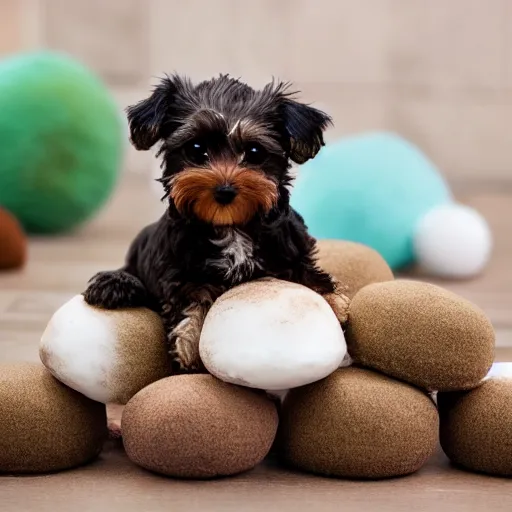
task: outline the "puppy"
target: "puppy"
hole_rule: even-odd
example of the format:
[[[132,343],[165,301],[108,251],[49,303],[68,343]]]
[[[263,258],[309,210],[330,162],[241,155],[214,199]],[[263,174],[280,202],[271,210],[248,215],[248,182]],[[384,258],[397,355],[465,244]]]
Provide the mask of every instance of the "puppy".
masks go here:
[[[238,80],[223,75],[195,85],[187,79],[176,76],[166,76],[148,98],[127,109],[131,141],[137,150],[148,150],[159,142],[163,173],[161,179],[168,207],[161,219],[142,230],[132,243],[122,269],[97,273],[90,281],[84,295],[87,304],[110,309],[148,306],[160,313],[167,329],[171,367],[173,373],[204,371],[199,356],[199,337],[205,316],[214,301],[227,289],[253,279],[272,277],[301,284],[323,295],[341,318],[348,302],[329,274],[319,269],[315,258],[316,242],[309,234],[302,218],[289,204],[290,169],[292,162],[301,164],[314,157],[324,144],[323,132],[332,121],[327,114],[297,101],[284,83],[270,83],[261,90],[255,90]]]

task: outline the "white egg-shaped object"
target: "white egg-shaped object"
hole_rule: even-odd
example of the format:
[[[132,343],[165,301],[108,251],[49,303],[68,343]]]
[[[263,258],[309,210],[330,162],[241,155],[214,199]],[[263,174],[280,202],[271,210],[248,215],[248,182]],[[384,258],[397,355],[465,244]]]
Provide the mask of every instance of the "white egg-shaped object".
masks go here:
[[[300,285],[275,279],[262,279],[241,285],[225,293],[216,301],[207,315],[200,339],[200,352],[201,358],[208,371],[220,379],[235,384],[271,391],[285,390],[307,384],[326,377],[342,364],[347,351],[343,330],[336,316],[324,298],[312,290]]]
[[[419,266],[429,274],[442,277],[453,278],[469,278],[479,274],[487,264],[491,254],[492,246],[492,234],[486,221],[475,209],[459,204],[447,204],[435,208],[425,214],[418,223],[414,238],[414,249]]]
[[[58,309],[50,320],[41,338],[39,351],[42,362],[56,378],[71,388],[94,400],[104,403],[117,403],[124,404],[141,389],[153,382],[168,375],[168,365],[163,324],[158,314],[145,308],[106,310],[88,305],[82,295],[77,295]]]

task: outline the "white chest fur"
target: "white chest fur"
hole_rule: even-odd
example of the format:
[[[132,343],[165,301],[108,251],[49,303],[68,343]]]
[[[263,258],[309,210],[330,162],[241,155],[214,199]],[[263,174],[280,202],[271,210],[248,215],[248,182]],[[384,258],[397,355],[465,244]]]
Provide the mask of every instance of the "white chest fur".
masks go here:
[[[222,271],[227,279],[236,282],[241,281],[244,277],[253,272],[256,263],[253,254],[253,244],[251,239],[237,228],[219,228],[217,231],[218,238],[212,239],[211,242],[221,249],[219,258],[212,260],[211,264]]]

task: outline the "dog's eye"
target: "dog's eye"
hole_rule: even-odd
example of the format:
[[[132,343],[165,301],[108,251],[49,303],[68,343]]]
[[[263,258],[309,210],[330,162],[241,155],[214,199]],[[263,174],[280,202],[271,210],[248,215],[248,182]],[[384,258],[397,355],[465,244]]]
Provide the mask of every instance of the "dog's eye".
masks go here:
[[[244,162],[250,165],[260,165],[265,161],[267,157],[267,153],[265,149],[260,145],[256,143],[250,143],[246,145],[244,152]]]
[[[203,140],[195,139],[190,141],[183,147],[183,151],[187,159],[192,163],[197,165],[201,165],[205,163],[208,159],[208,150],[207,146]]]

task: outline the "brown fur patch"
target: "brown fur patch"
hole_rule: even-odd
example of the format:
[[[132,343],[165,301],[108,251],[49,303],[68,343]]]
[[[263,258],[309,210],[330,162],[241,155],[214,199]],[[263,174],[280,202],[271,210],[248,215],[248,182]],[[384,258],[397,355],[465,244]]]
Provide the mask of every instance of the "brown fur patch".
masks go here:
[[[170,356],[172,361],[178,364],[180,370],[205,372],[205,368],[201,361],[199,353],[199,345],[200,337],[206,315],[214,302],[221,294],[221,290],[208,286],[189,292],[190,304],[183,312],[184,317],[172,331],[169,335],[170,349]]]
[[[175,339],[175,350],[173,354],[180,364],[183,369],[200,370],[201,366],[199,351],[199,344],[200,336],[204,321],[208,308],[201,304],[193,304],[187,308],[184,312],[186,316],[173,331],[172,335]]]
[[[190,168],[181,172],[173,178],[172,183],[171,196],[179,212],[184,212],[192,210],[197,217],[204,221],[217,225],[234,225],[245,224],[259,211],[266,213],[276,204],[278,196],[276,183],[267,177],[260,171],[240,167],[231,163],[220,163],[209,169]],[[214,191],[215,187],[227,184],[232,185],[239,191],[232,203],[225,205],[218,204],[214,197]]]
[[[323,297],[327,302],[335,314],[341,324],[345,324],[348,320],[348,316],[350,301],[345,295],[338,291],[324,295]]]

